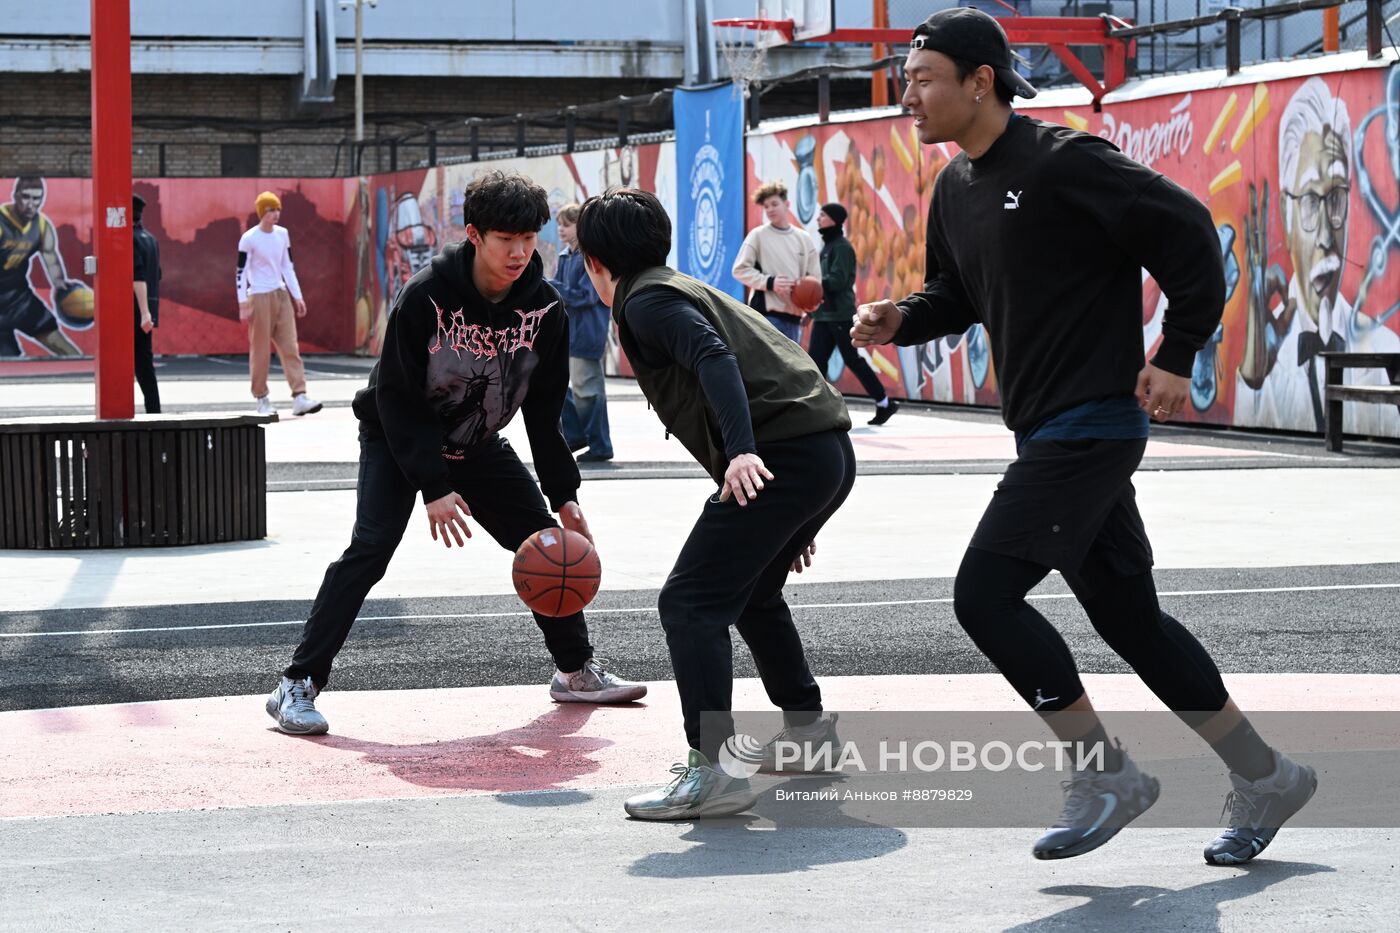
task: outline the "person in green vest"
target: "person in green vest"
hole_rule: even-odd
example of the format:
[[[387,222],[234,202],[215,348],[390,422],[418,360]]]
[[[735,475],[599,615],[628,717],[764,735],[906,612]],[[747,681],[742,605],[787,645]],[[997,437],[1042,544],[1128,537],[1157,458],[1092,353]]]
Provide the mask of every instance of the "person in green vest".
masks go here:
[[[848,435],[851,422],[844,402],[803,350],[745,304],[665,265],[671,242],[671,220],[654,194],[625,186],[585,201],[578,220],[577,239],[591,281],[618,326],[621,346],[647,399],[665,426],[717,482],[658,597],[658,607],[680,696],[689,755],[667,787],[628,799],[624,810],[635,819],[682,820],[730,815],[748,809],[757,799],[747,780],[764,765],[774,766],[773,747],[734,733],[731,701],[733,677],[729,627],[734,626],[749,647],[770,700],[784,711],[785,728],[778,737],[805,744],[833,741],[835,716],[823,714],[821,696],[781,589],[790,573],[811,565],[817,533],[847,498],[855,479],[855,457]]]
[[[807,352],[824,373],[833,351],[839,351],[842,359],[876,405],[876,412],[868,424],[877,426],[886,423],[898,409],[898,403],[888,396],[876,373],[851,343],[850,329],[856,312],[855,291],[857,260],[853,246],[842,231],[848,213],[840,203],[832,202],[822,206],[818,214],[818,230],[823,242],[820,259],[823,300],[812,316],[813,324]]]

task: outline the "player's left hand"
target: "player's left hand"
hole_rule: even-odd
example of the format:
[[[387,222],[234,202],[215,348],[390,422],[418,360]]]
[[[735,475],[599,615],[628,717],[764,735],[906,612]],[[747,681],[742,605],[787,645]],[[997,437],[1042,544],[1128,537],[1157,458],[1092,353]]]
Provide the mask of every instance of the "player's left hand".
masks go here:
[[[587,522],[577,502],[569,501],[562,506],[559,512],[561,523],[565,529],[577,532],[588,539],[590,543],[595,543]]]
[[[1139,373],[1135,392],[1139,405],[1156,421],[1164,423],[1185,407],[1189,396],[1189,378],[1166,372],[1149,363]]]
[[[719,501],[724,503],[732,494],[741,507],[745,506],[763,490],[765,479],[771,481],[774,477],[756,454],[744,453],[735,457],[729,464],[720,490]]]
[[[812,559],[816,551],[816,545],[814,540],[809,545],[800,552],[798,557],[794,561],[792,567],[792,571],[801,574],[805,567],[810,567],[812,563]]]
[[[307,307],[305,301],[302,299],[294,299],[293,301],[295,312],[295,316],[298,318],[304,318],[307,314]]]

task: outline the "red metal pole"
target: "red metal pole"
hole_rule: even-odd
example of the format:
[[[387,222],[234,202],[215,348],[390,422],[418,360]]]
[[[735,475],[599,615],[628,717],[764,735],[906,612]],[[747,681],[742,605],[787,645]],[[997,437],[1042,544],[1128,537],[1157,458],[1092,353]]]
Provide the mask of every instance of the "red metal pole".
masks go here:
[[[130,0],[91,0],[91,76],[93,211],[92,225],[97,266],[95,281],[96,322],[98,342],[96,359],[97,417],[103,419],[126,419],[134,416],[134,335],[133,238],[131,227],[132,114],[131,85]]]

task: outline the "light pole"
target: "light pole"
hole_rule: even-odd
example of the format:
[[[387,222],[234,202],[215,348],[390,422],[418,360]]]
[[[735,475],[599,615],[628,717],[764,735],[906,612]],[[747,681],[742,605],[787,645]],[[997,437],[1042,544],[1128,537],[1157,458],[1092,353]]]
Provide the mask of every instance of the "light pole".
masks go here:
[[[363,73],[362,61],[363,55],[363,7],[367,4],[371,7],[376,7],[378,0],[339,0],[339,8],[346,9],[353,7],[355,17],[355,171],[359,173],[364,135]]]

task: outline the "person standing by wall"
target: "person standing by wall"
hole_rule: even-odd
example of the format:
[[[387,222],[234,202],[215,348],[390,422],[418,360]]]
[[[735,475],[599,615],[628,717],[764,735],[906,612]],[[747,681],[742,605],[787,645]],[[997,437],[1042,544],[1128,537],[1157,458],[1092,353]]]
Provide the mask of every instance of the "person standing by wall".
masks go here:
[[[299,352],[295,319],[305,317],[307,310],[293,264],[288,230],[279,225],[281,202],[275,193],[268,191],[258,195],[255,204],[259,219],[258,225],[244,233],[239,242],[237,280],[240,320],[248,323],[250,347],[249,358],[252,393],[256,400],[258,414],[275,414],[267,383],[271,349],[274,345],[293,396],[293,414],[299,416],[319,412],[323,405],[307,396],[303,362]]]
[[[869,425],[881,425],[888,421],[898,409],[898,403],[889,397],[875,372],[854,347],[850,338],[851,323],[855,313],[855,287],[857,260],[852,244],[842,234],[847,211],[841,204],[833,202],[822,206],[818,214],[818,231],[823,241],[820,256],[823,302],[812,315],[813,322],[808,349],[811,357],[824,374],[833,350],[839,351],[844,362],[877,406]]]
[[[135,377],[142,393],[146,414],[159,414],[161,407],[153,360],[153,331],[158,324],[159,304],[159,285],[161,274],[158,243],[141,222],[146,201],[140,195],[133,195],[134,274],[133,279],[135,319],[134,347],[135,361]]]
[[[603,360],[611,327],[611,311],[600,300],[585,270],[582,256],[577,247],[577,224],[580,208],[577,203],[570,203],[559,209],[556,219],[564,250],[559,256],[553,283],[564,302],[569,322],[569,355],[570,387],[561,416],[562,429],[571,450],[588,449],[577,458],[579,462],[604,462],[613,458],[608,420]]]
[[[733,267],[733,276],[748,288],[764,293],[765,317],[793,341],[800,343],[805,313],[791,302],[792,289],[799,279],[807,276],[820,277],[820,261],[815,243],[805,230],[791,223],[786,185],[772,180],[754,192],[753,201],[762,208],[767,221],[746,236]]]

